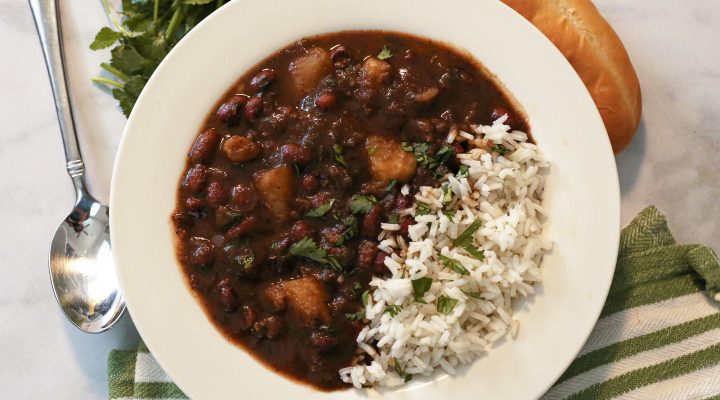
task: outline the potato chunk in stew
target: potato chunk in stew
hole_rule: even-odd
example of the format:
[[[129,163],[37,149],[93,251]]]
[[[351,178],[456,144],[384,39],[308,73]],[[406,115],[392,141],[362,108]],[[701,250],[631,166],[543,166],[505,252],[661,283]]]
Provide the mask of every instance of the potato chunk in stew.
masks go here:
[[[296,95],[298,99],[312,91],[316,87],[320,80],[332,70],[332,62],[328,51],[319,47],[315,47],[308,50],[306,54],[302,55],[295,59],[289,64],[288,71],[293,83]]]
[[[265,205],[278,220],[287,220],[290,215],[290,202],[293,195],[293,190],[294,170],[287,164],[267,170],[259,171],[253,174],[253,183]]]
[[[396,141],[383,136],[369,136],[366,141],[366,149],[368,156],[370,169],[375,180],[387,184],[393,179],[399,182],[407,182],[414,176],[417,168],[417,162],[413,154],[403,150],[400,143]]]
[[[318,323],[325,324],[329,323],[331,317],[328,305],[328,295],[322,282],[315,278],[307,277],[291,280],[278,282],[269,286],[265,293],[268,298],[274,307],[280,310],[287,308],[302,326],[307,327],[316,327]]]

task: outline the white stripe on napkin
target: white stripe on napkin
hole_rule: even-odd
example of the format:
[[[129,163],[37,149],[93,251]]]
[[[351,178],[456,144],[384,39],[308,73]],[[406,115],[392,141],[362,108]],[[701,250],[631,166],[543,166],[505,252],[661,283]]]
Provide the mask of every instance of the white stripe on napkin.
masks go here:
[[[660,400],[675,400],[679,399],[688,400],[695,400],[706,399],[720,394],[720,364],[674,378],[639,388],[626,393],[616,398],[616,400],[645,400],[649,399]]]
[[[703,293],[696,293],[625,310],[599,320],[591,335],[578,356],[606,347],[615,343],[651,333],[673,326],[711,315],[720,311],[720,307],[711,302],[707,301],[707,296]]]
[[[151,353],[142,352],[138,352],[137,355],[135,370],[135,382],[172,382],[171,378],[169,377],[156,361]]]
[[[600,383],[638,369],[651,366],[665,361],[683,356],[703,349],[720,342],[720,327],[691,337],[685,340],[647,351],[607,364],[603,365],[574,377],[554,387],[543,396],[543,400],[562,399],[587,388],[595,384]]]

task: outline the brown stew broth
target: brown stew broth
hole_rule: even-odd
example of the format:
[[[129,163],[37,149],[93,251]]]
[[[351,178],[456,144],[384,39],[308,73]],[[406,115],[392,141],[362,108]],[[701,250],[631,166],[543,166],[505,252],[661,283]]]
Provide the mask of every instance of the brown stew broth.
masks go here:
[[[372,277],[388,273],[376,241],[381,222],[396,221],[405,234],[411,218],[397,218],[397,211],[412,206],[412,197],[400,194],[400,187],[407,182],[412,192],[422,185],[438,185],[441,175],[459,170],[454,154],[442,161],[442,154],[466,151],[461,144],[442,147],[451,129],[470,130],[473,124],[487,124],[507,111],[512,128],[527,131],[526,122],[498,87],[471,58],[443,44],[403,34],[374,31],[352,31],[307,38],[278,51],[244,74],[210,113],[189,154],[187,167],[178,188],[177,207],[172,217],[177,231],[177,255],[191,286],[211,320],[223,334],[275,370],[326,391],[345,387],[337,370],[367,360],[357,351],[356,338],[362,327],[362,295]],[[308,237],[337,264],[333,265],[288,253],[294,245]],[[354,213],[349,209],[355,195],[370,199],[364,210]],[[328,209],[323,215],[312,217],[306,214],[323,206]],[[392,56],[383,60],[377,58],[385,46]],[[419,155],[413,153],[412,144],[422,144]],[[437,162],[426,162],[425,154]]]

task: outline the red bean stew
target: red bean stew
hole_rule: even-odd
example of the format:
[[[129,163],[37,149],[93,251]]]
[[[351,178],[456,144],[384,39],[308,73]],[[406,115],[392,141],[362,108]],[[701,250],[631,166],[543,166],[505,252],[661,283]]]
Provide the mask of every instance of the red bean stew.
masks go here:
[[[444,142],[451,130],[469,130],[472,124],[487,124],[506,113],[513,128],[527,131],[527,124],[500,89],[471,58],[445,45],[409,35],[377,31],[351,31],[306,38],[273,54],[241,77],[207,119],[187,157],[187,167],[178,189],[177,207],[172,218],[176,229],[178,258],[208,316],[226,336],[277,371],[326,391],[346,387],[339,377],[338,369],[367,361],[356,348],[356,336],[363,326],[363,298],[371,278],[388,273],[376,244],[381,222],[395,222],[406,233],[411,220],[396,213],[412,205],[412,194],[420,185],[438,185],[438,178],[459,169],[455,154],[466,150],[460,144],[448,145]],[[411,195],[401,195],[402,185],[409,185]]]

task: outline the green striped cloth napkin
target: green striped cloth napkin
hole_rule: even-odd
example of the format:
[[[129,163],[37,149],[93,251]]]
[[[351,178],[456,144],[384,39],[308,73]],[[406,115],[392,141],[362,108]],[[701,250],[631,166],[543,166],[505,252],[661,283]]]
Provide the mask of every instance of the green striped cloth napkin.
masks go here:
[[[686,400],[693,399],[720,399],[720,278],[720,263],[712,249],[701,245],[678,245],[672,237],[664,216],[652,205],[640,213],[622,232],[616,271],[607,301],[595,329],[574,362],[542,399],[660,399]],[[109,399],[153,399],[186,398],[154,360],[142,342],[137,350],[116,350],[110,353],[108,363]]]

